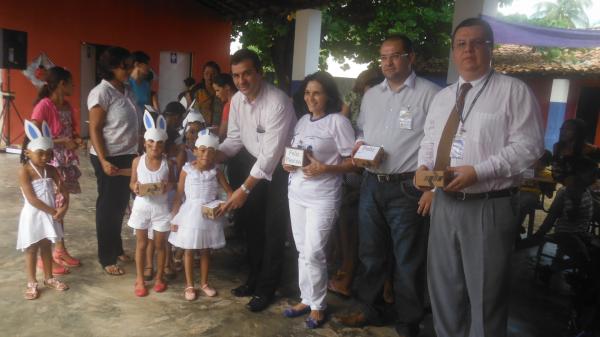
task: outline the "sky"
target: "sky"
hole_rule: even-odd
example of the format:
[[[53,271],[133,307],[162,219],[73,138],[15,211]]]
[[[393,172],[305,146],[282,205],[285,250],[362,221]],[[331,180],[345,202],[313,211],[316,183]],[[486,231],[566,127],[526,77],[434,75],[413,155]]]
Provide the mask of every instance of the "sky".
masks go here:
[[[499,12],[505,15],[518,13],[530,16],[535,10],[535,5],[546,1],[555,2],[555,0],[514,0],[510,6],[497,8]],[[363,71],[367,69],[367,64],[358,64],[348,60],[348,64],[350,65],[350,69],[346,71],[341,69],[341,64],[337,63],[330,57],[327,62],[328,66],[328,72],[332,74],[335,77],[344,77],[355,78]],[[592,0],[592,5],[588,8],[586,13],[589,19],[590,25],[595,26],[600,26],[600,0]],[[241,48],[241,44],[237,42],[232,42],[230,49],[232,53]]]

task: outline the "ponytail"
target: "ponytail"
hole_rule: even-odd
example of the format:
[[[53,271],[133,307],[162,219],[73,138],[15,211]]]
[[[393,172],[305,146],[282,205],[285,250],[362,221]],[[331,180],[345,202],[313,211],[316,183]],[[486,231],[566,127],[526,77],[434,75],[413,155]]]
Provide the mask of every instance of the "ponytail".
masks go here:
[[[26,153],[27,147],[30,142],[29,138],[26,136],[25,135],[20,156],[20,163],[24,165],[27,164],[27,163],[29,159],[26,155]]]
[[[70,72],[64,68],[56,66],[49,69],[45,79],[46,83],[39,91],[34,105],[43,99],[49,97],[58,87],[62,81],[67,82],[71,80],[72,76]]]

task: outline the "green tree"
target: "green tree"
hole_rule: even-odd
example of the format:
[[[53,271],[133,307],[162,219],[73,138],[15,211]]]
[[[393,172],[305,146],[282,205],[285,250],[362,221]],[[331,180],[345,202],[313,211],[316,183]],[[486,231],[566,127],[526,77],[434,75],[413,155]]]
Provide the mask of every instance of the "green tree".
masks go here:
[[[591,5],[591,0],[558,0],[555,2],[544,2],[536,5],[536,11],[532,16],[533,19],[541,19],[546,25],[554,27],[567,28],[572,28],[581,27],[585,28],[589,27],[589,20],[585,9]]]
[[[438,57],[447,57],[450,43],[450,34],[454,4],[452,0],[333,0],[322,8],[322,32],[320,62],[321,69],[326,70],[326,58],[331,55],[338,61],[342,61],[346,58],[361,63],[371,62],[377,59],[379,45],[385,36],[394,33],[403,33],[411,38],[419,55],[423,58]],[[285,16],[267,16],[233,25],[233,37],[239,37],[243,46],[257,51],[265,64],[267,72],[274,73],[275,82],[284,90],[289,90],[292,64],[294,24],[293,13]]]

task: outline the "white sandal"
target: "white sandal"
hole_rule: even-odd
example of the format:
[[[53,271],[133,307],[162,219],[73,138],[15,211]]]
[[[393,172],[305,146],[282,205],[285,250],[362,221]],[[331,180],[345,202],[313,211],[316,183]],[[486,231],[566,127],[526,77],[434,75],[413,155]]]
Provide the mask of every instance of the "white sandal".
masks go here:
[[[33,300],[38,298],[39,296],[38,287],[38,283],[36,282],[27,282],[27,287],[24,293],[24,298],[27,300]]]
[[[204,292],[205,295],[209,297],[213,297],[216,296],[217,293],[215,289],[209,286],[208,283],[207,284],[201,285],[200,289]]]
[[[60,291],[64,291],[69,289],[68,285],[65,283],[56,278],[52,277],[53,278],[48,279],[43,282],[46,287],[54,289]]]
[[[187,286],[184,291],[184,298],[189,301],[192,301],[196,299],[196,289],[192,286]]]

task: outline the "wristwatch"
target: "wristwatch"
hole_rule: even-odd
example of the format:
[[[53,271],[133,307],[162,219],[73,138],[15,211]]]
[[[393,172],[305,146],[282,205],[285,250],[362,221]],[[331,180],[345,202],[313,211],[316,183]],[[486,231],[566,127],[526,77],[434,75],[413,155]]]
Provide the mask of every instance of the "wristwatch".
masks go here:
[[[245,184],[242,184],[240,187],[245,194],[249,195],[251,191],[251,190],[247,188]]]

